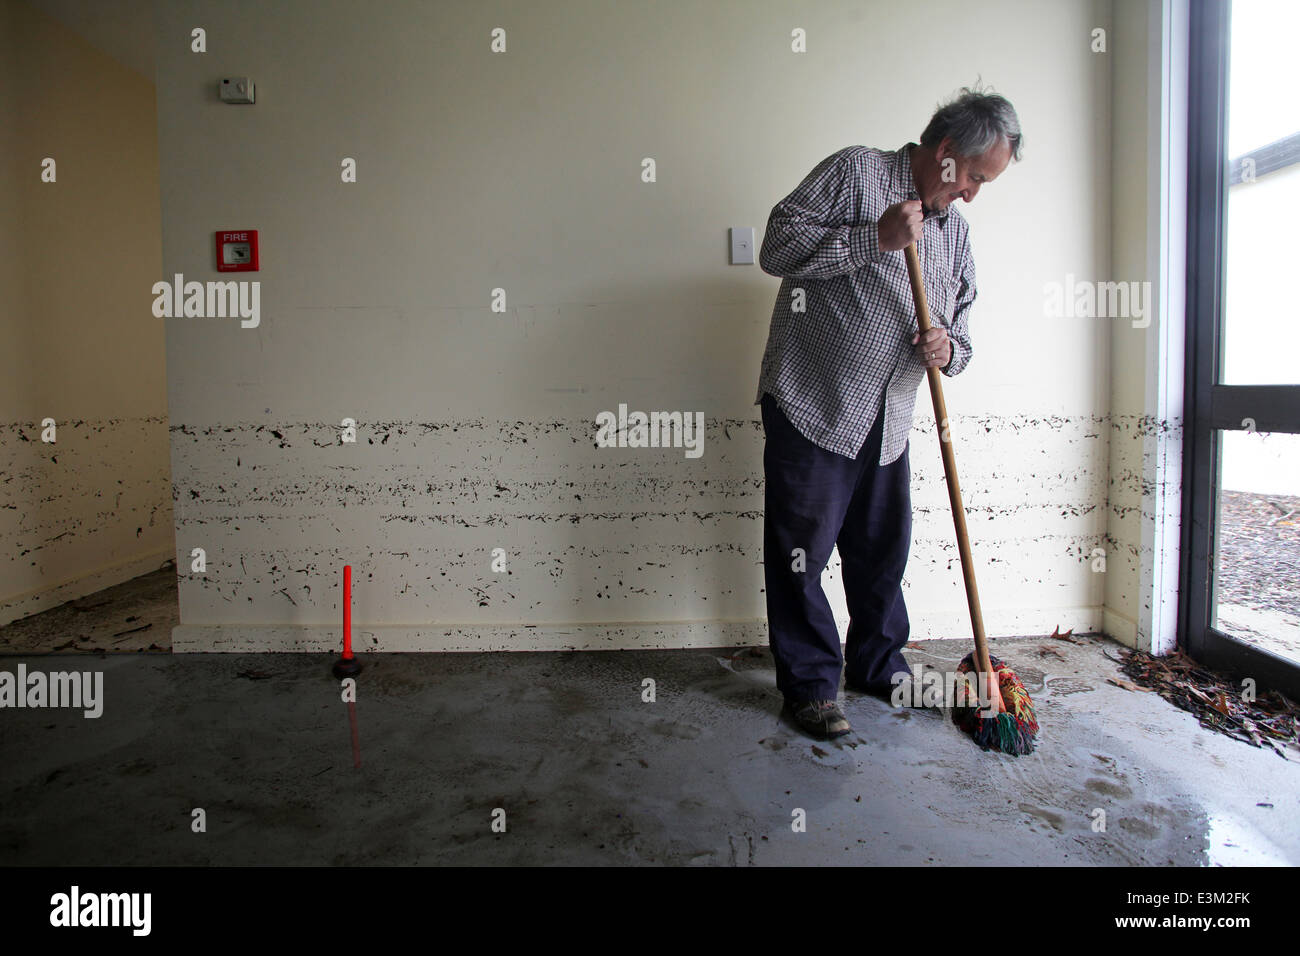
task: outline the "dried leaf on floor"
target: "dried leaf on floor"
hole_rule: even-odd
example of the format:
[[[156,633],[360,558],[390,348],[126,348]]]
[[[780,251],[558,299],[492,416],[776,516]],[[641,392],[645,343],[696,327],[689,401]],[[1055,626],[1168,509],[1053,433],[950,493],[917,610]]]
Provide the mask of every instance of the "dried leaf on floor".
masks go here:
[[[1157,691],[1162,698],[1197,717],[1200,725],[1256,747],[1266,746],[1286,760],[1300,760],[1300,706],[1281,693],[1270,691],[1262,692],[1253,700],[1247,700],[1240,685],[1226,675],[1214,673],[1179,651],[1159,657],[1138,651],[1128,651],[1120,664],[1120,669],[1144,689]],[[1129,682],[1109,679],[1120,686]]]
[[[1151,688],[1143,687],[1132,682],[1122,679],[1110,677],[1106,679],[1111,683],[1124,689],[1131,691],[1151,692]]]
[[[1085,642],[1077,639],[1072,636],[1072,628],[1064,632],[1060,632],[1058,625],[1049,637],[1066,641],[1073,644],[1084,644]]]

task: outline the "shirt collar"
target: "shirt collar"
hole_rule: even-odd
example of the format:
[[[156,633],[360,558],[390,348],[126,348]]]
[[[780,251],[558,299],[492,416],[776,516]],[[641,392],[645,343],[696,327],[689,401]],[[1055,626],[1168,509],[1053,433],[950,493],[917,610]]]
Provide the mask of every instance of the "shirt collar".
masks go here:
[[[897,161],[895,165],[896,173],[894,187],[896,194],[903,200],[916,200],[920,198],[915,186],[909,153],[910,149],[919,144],[910,142],[896,152]],[[924,215],[924,220],[939,219],[942,226],[946,220],[950,206],[940,210],[925,210]]]

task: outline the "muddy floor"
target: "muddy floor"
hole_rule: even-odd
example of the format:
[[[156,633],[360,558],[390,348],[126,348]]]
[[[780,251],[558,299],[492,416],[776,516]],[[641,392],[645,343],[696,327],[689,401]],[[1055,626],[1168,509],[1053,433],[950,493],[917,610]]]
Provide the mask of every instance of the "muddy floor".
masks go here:
[[[856,732],[836,743],[815,743],[784,723],[767,652],[707,650],[635,652],[394,655],[369,659],[350,707],[322,655],[119,655],[3,656],[0,669],[103,672],[103,713],[96,719],[70,709],[6,709],[0,748],[0,864],[430,864],[765,865],[806,864],[1211,865],[1300,863],[1300,765],[1206,730],[1156,695],[1116,687],[1118,646],[1101,637],[1077,644],[1039,639],[993,641],[993,652],[1015,666],[1033,696],[1043,728],[1036,753],[1018,758],[982,753],[938,710],[899,710],[878,699],[846,694],[846,712]],[[950,670],[968,649],[965,641],[932,641],[907,649],[913,664]]]

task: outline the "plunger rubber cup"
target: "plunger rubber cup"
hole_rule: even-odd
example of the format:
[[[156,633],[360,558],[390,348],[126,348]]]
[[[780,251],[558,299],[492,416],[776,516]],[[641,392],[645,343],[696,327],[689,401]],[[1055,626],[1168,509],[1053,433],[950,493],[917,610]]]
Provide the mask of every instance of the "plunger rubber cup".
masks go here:
[[[332,671],[334,676],[340,679],[348,677],[355,676],[361,672],[362,668],[362,664],[354,657],[341,657],[333,666]]]

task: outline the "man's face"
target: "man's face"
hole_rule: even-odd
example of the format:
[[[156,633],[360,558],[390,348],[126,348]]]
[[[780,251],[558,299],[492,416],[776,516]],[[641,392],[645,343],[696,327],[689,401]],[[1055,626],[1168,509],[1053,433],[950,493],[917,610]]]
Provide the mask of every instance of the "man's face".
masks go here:
[[[968,203],[972,202],[983,184],[994,181],[1005,169],[1011,160],[1011,146],[1004,140],[984,153],[971,156],[962,156],[953,151],[951,140],[945,137],[936,148],[935,153],[937,168],[931,171],[930,181],[923,196],[924,205],[929,209],[942,210],[959,197]]]

